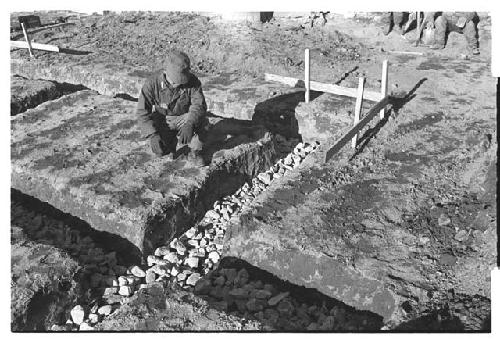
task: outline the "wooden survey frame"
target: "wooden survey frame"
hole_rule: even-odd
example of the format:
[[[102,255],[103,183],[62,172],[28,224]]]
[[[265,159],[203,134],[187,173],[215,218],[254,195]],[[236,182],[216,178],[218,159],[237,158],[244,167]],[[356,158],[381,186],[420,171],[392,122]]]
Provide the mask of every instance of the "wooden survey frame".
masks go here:
[[[309,49],[305,49],[304,60],[304,80],[272,74],[265,73],[265,80],[270,81],[279,82],[297,88],[306,88],[304,100],[307,104],[310,100],[310,90],[319,91],[344,96],[356,98],[353,127],[329,148],[330,143],[320,148],[324,149],[326,147],[325,163],[346,144],[351,139],[352,149],[356,147],[359,132],[378,112],[381,121],[385,118],[386,107],[389,102],[388,89],[388,61],[384,60],[382,64],[381,85],[380,92],[370,91],[364,89],[364,78],[360,76],[359,81],[358,88],[350,88],[332,84],[328,84],[312,81],[310,79],[310,60]],[[376,102],[369,110],[364,117],[360,120],[362,105],[364,99]]]

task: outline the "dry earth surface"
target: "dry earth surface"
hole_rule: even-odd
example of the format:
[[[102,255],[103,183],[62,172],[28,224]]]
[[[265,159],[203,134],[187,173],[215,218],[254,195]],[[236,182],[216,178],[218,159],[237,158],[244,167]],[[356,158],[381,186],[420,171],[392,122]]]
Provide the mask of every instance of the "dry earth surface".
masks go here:
[[[384,37],[379,26],[380,15],[372,14],[348,18],[332,14],[324,27],[301,27],[302,21],[282,18],[265,23],[229,23],[191,13],[156,13],[145,12],[69,17],[74,24],[32,33],[32,40],[90,53],[54,53],[35,51],[38,61],[47,65],[75,65],[88,68],[90,74],[94,65],[110,65],[138,70],[130,76],[141,76],[163,66],[165,52],[172,48],[184,49],[191,57],[194,71],[203,76],[220,76],[222,89],[229,73],[240,79],[259,81],[265,72],[301,78],[303,73],[303,49],[311,48],[311,76],[313,80],[356,87],[359,75],[366,77],[366,88],[379,89],[382,59],[390,63],[389,89],[404,94],[392,103],[387,118],[364,129],[357,152],[346,149],[328,164],[322,164],[320,154],[312,154],[303,166],[289,177],[276,181],[250,204],[229,231],[229,254],[239,254],[247,261],[248,283],[240,285],[236,282],[224,285],[238,288],[261,289],[266,283],[274,287],[270,295],[291,291],[276,307],[260,306],[215,295],[204,297],[173,287],[149,286],[128,300],[108,301],[114,312],[97,326],[97,330],[298,330],[375,331],[381,328],[406,331],[443,331],[488,330],[490,319],[490,271],[496,262],[496,84],[490,73],[491,50],[490,20],[482,14],[479,26],[481,56],[464,56],[465,37],[456,33],[450,34],[446,49],[438,51],[411,46],[408,40],[393,32]],[[90,274],[105,267],[117,271],[131,263],[110,253],[96,235],[69,216],[62,215],[14,191],[12,207],[12,330],[75,329],[73,325],[63,325],[75,303],[98,307]],[[303,284],[293,271],[281,272],[271,263],[259,260],[234,248],[231,235],[265,226],[285,239],[288,245],[313,249],[371,277],[380,275],[380,267],[391,273],[381,278],[399,298],[387,322],[380,320],[384,315],[352,308],[319,292],[292,285],[254,267],[259,267],[295,284]],[[279,97],[290,90],[284,87],[269,95],[278,108],[263,120],[267,128],[274,132],[293,124],[295,110],[304,107],[300,96]],[[354,106],[351,100],[331,100],[332,95],[315,93],[311,104],[336,110],[337,114],[351,117]],[[89,83],[73,83],[70,90],[61,90],[61,78],[58,83],[40,82],[40,86],[59,87],[60,95],[34,99],[29,94],[16,106],[18,111],[84,87],[100,91]],[[230,260],[208,277],[215,287],[217,278],[228,280],[226,268],[235,266],[239,273],[243,267]],[[12,105],[22,97],[20,82],[25,79],[15,78],[12,88]],[[13,50],[10,57],[28,63],[27,50]],[[43,22],[52,22],[60,13],[40,13]],[[372,249],[385,243],[394,247],[378,253]],[[390,51],[415,51],[424,55],[397,54]],[[135,98],[138,92],[122,92],[124,98]],[[19,31],[14,31],[10,38],[19,39]],[[312,130],[322,128],[319,118]],[[330,237],[341,240],[333,246]]]

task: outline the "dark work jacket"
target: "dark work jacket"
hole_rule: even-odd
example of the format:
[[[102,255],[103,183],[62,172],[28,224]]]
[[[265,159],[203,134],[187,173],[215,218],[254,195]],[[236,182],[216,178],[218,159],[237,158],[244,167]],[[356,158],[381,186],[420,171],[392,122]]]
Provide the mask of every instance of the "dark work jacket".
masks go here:
[[[195,75],[191,75],[188,83],[174,89],[166,79],[164,72],[160,70],[154,73],[151,77],[147,79],[141,90],[136,110],[136,112],[143,137],[148,137],[154,134],[158,134],[158,126],[155,120],[158,116],[158,112],[162,116],[177,116],[188,113],[190,118],[187,120],[195,125],[206,115],[207,107],[199,79]]]

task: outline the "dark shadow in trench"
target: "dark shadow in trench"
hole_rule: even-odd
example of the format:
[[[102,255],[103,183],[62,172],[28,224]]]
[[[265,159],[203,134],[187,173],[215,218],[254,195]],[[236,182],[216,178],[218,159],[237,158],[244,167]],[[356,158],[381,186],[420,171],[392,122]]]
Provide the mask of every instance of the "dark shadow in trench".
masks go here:
[[[463,332],[467,333],[476,332],[480,332],[484,333],[491,332],[491,302],[488,298],[478,295],[454,294],[452,300],[447,300],[442,306],[429,308],[423,311],[420,316],[402,323],[392,330],[394,332],[439,332],[441,333],[446,332],[450,333]],[[455,305],[466,304],[470,307],[465,307],[459,310],[450,309],[450,307],[455,308]],[[464,322],[456,315],[462,313]]]

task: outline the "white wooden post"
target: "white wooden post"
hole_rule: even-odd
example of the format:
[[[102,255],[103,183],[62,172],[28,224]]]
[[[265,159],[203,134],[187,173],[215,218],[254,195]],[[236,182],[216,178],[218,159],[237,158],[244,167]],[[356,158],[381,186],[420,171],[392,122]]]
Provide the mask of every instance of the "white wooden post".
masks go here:
[[[309,104],[310,98],[310,58],[309,49],[305,49],[305,81],[304,79],[305,85],[305,102]]]
[[[420,32],[420,12],[417,12],[417,32]],[[418,36],[417,39],[419,38]]]
[[[354,126],[359,123],[360,114],[362,107],[363,96],[364,86],[364,81],[365,81],[364,77],[360,77],[359,80],[358,90],[357,95],[355,106],[354,117]],[[356,133],[351,142],[352,148],[356,148],[357,141],[358,137],[358,133]]]
[[[388,61],[384,59],[383,64],[382,70],[381,87],[381,97],[383,98],[387,96],[388,88]],[[380,120],[384,119],[385,115],[385,108],[384,108],[380,110]]]
[[[28,49],[29,51],[30,57],[32,57],[34,56],[32,51],[31,42],[29,38],[28,33],[25,27],[24,23],[21,23],[21,25],[25,39],[28,45]]]

